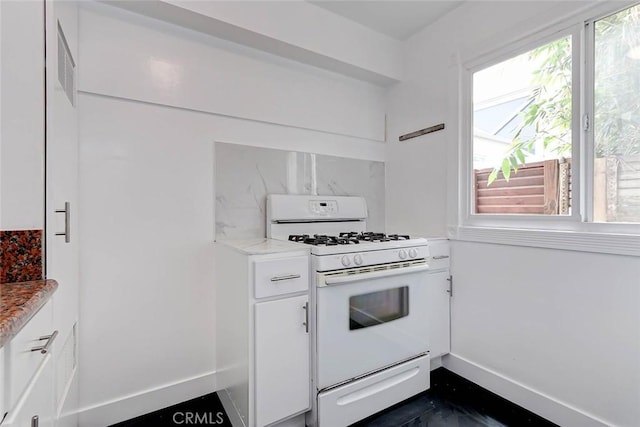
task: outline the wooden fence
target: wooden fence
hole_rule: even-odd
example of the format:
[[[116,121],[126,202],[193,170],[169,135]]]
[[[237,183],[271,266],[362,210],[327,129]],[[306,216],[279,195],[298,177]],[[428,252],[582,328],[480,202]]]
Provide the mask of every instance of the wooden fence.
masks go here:
[[[569,214],[571,203],[571,164],[570,159],[559,160],[555,159],[521,165],[516,172],[512,173],[508,182],[500,172],[498,177],[492,184],[488,186],[488,177],[493,168],[475,170],[474,176],[475,182],[475,203],[476,213],[505,214]]]
[[[596,158],[594,164],[594,221],[611,222],[640,222],[640,156],[620,158],[616,157]]]

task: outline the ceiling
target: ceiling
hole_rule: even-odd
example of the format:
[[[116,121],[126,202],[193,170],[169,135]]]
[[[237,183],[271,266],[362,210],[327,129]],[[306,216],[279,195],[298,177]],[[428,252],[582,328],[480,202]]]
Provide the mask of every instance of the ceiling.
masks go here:
[[[386,0],[353,0],[331,1],[320,0],[322,1],[309,1],[313,4],[384,34],[399,40],[405,40],[450,11],[460,5],[464,1],[452,1],[416,0],[410,1],[400,0],[396,1]]]

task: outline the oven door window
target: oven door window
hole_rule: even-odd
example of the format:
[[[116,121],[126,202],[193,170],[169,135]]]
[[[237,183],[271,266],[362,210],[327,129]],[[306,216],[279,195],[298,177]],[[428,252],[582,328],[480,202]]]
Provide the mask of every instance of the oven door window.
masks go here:
[[[405,286],[391,289],[352,296],[349,299],[349,330],[356,330],[373,326],[389,322],[409,315],[409,287]]]

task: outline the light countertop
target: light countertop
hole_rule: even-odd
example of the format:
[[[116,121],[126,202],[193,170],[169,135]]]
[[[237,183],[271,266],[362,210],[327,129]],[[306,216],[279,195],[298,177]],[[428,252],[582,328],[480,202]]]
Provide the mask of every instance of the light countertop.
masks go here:
[[[239,239],[217,240],[216,244],[222,244],[231,247],[240,252],[249,255],[254,255],[278,253],[291,252],[296,252],[294,251],[309,253],[309,249],[308,245],[287,241],[263,238],[255,238],[251,239]]]

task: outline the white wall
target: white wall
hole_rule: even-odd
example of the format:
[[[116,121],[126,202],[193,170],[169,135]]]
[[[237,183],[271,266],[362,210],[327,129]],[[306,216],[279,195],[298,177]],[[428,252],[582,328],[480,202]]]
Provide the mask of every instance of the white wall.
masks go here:
[[[640,343],[639,312],[640,261],[633,257],[475,243],[453,242],[452,252],[454,284],[452,304],[452,355],[444,360],[445,366],[563,426],[612,425],[633,426],[640,417]],[[425,235],[447,235],[447,226],[456,226],[458,125],[456,108],[459,95],[457,83],[457,63],[526,35],[581,7],[579,2],[467,2],[405,43],[405,81],[389,91],[389,142],[387,156],[387,227]],[[397,142],[398,135],[439,123],[446,123],[446,130],[402,143]]]
[[[1,79],[0,152],[0,230],[44,229],[44,63],[43,6],[36,2],[1,2],[0,45],[0,61],[2,65]]]
[[[381,161],[384,157],[384,145],[373,140],[383,135],[384,90],[379,87],[266,55],[105,6],[82,4],[80,12],[79,93],[80,182],[81,306],[80,367],[81,425],[107,425],[215,390],[215,288],[213,266],[214,212],[214,141],[226,142]]]
[[[80,317],[82,324],[80,340],[80,387],[81,425],[105,425],[149,411],[145,401],[129,412],[121,407],[113,408],[113,402],[131,395],[148,393],[155,388],[168,388],[166,395],[150,403],[158,408],[213,391],[216,387],[212,375],[215,368],[213,254],[213,207],[212,166],[213,150],[205,115],[193,121],[193,113],[136,103],[113,100],[84,94],[79,97],[80,125],[80,206],[81,272]],[[200,382],[183,394],[174,396],[170,384],[183,382],[197,376],[208,376],[209,387],[204,389]]]
[[[80,76],[80,90],[173,106],[301,128],[378,141],[384,141],[384,90],[379,87],[237,45],[149,19],[142,19],[132,14],[106,6],[85,9],[82,18],[93,31],[84,31],[82,39],[83,70]],[[145,32],[139,31],[139,25],[145,26]]]
[[[207,34],[246,45],[270,53],[367,81],[386,85],[400,81],[402,76],[402,68],[399,60],[401,55],[401,42],[341,16],[335,14],[308,2],[221,1],[209,2],[185,0],[166,0],[162,2],[139,1],[113,2],[117,6]]]
[[[640,261],[634,257],[464,242],[454,242],[452,250],[452,272],[455,286],[452,304],[452,352],[457,360],[453,360],[447,365],[498,392],[515,394],[512,381],[533,391],[519,396],[527,407],[563,426],[600,425],[578,415],[570,416],[561,406],[566,406],[607,424],[623,426],[636,426],[640,417]],[[495,374],[505,377],[508,381],[502,382]]]

